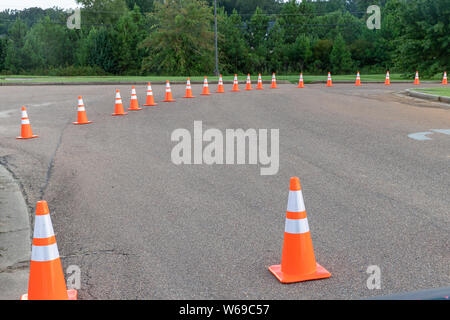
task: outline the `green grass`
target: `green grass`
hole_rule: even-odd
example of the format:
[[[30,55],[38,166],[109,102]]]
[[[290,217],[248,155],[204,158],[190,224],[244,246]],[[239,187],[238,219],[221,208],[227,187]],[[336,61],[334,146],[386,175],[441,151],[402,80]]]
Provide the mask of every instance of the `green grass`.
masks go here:
[[[436,88],[417,89],[414,88],[414,91],[418,91],[420,92],[427,93],[435,95],[442,96],[450,97],[450,87],[438,87]]]
[[[61,77],[53,76],[39,76],[17,75],[2,75],[0,78],[0,83],[17,82],[97,82],[149,82],[164,81],[168,80],[173,81],[179,81],[184,82],[187,78],[184,76],[76,76],[72,77],[68,76]],[[385,74],[361,74],[361,82],[380,82],[385,80]],[[304,82],[309,83],[315,81],[327,81],[327,73],[319,75],[304,74]],[[356,76],[354,73],[349,75],[332,75],[332,81],[355,81]],[[277,75],[277,80],[287,80],[293,83],[297,83],[299,78],[298,74],[294,75]],[[413,78],[409,79],[404,77],[400,74],[391,73],[390,76],[391,82],[402,81],[409,81],[413,82]],[[189,78],[192,81],[201,81],[205,78],[202,76],[193,76]],[[246,78],[245,74],[239,74],[238,77],[240,83],[244,83]],[[208,80],[212,82],[218,81],[218,77],[212,75],[208,75]],[[233,80],[234,75],[229,75],[227,76],[223,76],[223,80]],[[262,80],[271,80],[271,75],[263,75]],[[252,82],[256,83],[257,75],[253,73],[252,78]],[[440,79],[432,79],[436,80]]]

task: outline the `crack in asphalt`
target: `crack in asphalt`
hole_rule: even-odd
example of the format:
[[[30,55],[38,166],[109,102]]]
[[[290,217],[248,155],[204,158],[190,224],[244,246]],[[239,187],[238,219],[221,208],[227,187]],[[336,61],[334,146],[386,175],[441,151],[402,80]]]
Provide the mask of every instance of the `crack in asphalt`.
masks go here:
[[[123,252],[119,252],[114,249],[104,249],[106,250],[88,251],[82,252],[61,256],[61,258],[77,257],[81,257],[93,255],[102,254],[112,254],[122,256],[126,256],[126,257],[134,255],[134,254],[127,253]]]
[[[10,273],[14,272],[18,270],[24,270],[29,268],[29,263],[31,262],[27,260],[25,261],[21,261],[17,262],[14,264],[3,269],[0,269],[0,273]]]
[[[69,125],[71,121],[68,121],[62,130],[56,147],[50,159],[46,175],[46,179],[44,184],[43,185],[40,190],[40,199],[43,199],[44,197],[45,192],[47,188],[52,175],[53,170],[55,161],[55,158],[60,146],[62,143],[62,139],[65,131]]]

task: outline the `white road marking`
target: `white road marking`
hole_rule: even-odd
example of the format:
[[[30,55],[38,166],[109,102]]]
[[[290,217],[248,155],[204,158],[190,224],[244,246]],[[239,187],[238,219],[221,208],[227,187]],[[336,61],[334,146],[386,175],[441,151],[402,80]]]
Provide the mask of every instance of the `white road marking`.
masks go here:
[[[419,133],[408,134],[408,138],[409,137],[416,140],[420,141],[429,140],[433,140],[425,135],[433,134],[433,132],[417,132]]]
[[[450,129],[430,129],[430,131],[426,132],[420,132],[409,134],[407,136],[411,138],[420,141],[428,140],[432,140],[432,138],[426,136],[435,133],[439,133],[443,134],[450,135]]]

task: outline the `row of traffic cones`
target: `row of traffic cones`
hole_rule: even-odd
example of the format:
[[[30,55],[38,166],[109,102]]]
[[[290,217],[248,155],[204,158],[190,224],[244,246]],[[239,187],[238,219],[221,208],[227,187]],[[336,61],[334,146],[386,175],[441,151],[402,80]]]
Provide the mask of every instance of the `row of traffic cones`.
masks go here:
[[[299,177],[291,177],[290,183],[281,260],[281,264],[269,266],[269,270],[281,283],[291,283],[310,280],[329,278],[332,274],[316,262],[309,226],[306,213]],[[43,200],[36,203],[35,220],[28,287],[28,292],[21,296],[21,300],[77,300],[77,290],[73,289],[67,290],[54,231],[47,202]]]
[[[26,108],[22,106],[21,131],[21,135],[16,139],[29,139],[38,137],[38,135],[33,135]],[[79,95],[78,100],[77,121],[72,124],[79,125],[88,124],[93,122],[88,120],[84,103],[82,97]],[[116,116],[129,114],[124,111],[120,90],[116,90],[115,103],[115,112],[111,115]],[[142,110],[138,102],[135,86],[132,86],[130,107],[127,110],[134,111]],[[154,106],[159,105],[155,102],[150,81],[147,85],[146,103],[143,106]],[[173,98],[169,80],[167,80],[165,98],[162,102],[173,102],[177,101]],[[186,95],[182,98],[194,98],[189,77],[186,84]],[[202,95],[211,95],[209,89],[207,77],[205,76]],[[218,83],[218,87],[216,93],[225,93],[222,76],[220,75]],[[233,83],[232,92],[236,92],[240,91],[238,83],[237,75],[235,74]],[[247,76],[245,91],[253,90],[250,75],[249,73]],[[261,74],[259,74],[256,89],[260,90],[264,89],[262,83]],[[304,88],[304,82],[302,73],[301,72],[297,88]],[[359,70],[356,76],[355,86],[362,86]],[[333,85],[330,71],[328,74],[326,87],[332,87]],[[271,88],[277,88],[275,73],[272,74]],[[418,70],[415,72],[414,85],[419,85],[420,83]],[[389,71],[386,72],[385,85],[391,85]],[[441,84],[447,85],[447,73],[445,70]]]

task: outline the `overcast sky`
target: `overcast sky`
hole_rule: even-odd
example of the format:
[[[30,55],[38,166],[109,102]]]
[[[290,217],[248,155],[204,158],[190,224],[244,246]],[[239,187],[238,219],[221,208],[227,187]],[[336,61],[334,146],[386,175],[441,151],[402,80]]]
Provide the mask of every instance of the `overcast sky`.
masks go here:
[[[33,7],[50,8],[56,6],[60,8],[74,8],[78,6],[74,0],[0,0],[0,11],[3,11],[5,9],[21,9]]]

